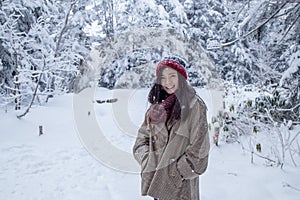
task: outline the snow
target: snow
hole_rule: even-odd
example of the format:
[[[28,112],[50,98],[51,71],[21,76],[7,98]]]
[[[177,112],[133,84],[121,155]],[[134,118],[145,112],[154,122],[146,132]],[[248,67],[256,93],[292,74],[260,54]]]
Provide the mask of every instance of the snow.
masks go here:
[[[104,37],[104,35],[100,33],[103,31],[103,27],[102,29],[101,25],[99,25],[99,21],[98,20],[94,20],[96,21],[93,21],[91,25],[87,24],[84,29],[84,30],[87,34],[89,36],[97,36]]]
[[[297,177],[299,174],[299,169],[293,168],[282,170],[279,168],[268,168],[255,164],[250,164],[250,155],[247,153],[242,151],[237,143],[229,145],[218,147],[213,146],[210,153],[210,162],[207,172],[202,176],[201,185],[202,199],[242,199],[246,200],[261,199],[290,199],[299,199],[299,191],[294,191],[289,188],[285,188],[285,184],[288,183],[299,186],[299,180]]]
[[[81,110],[76,106],[78,96],[71,94],[60,96],[50,100],[48,104],[32,108],[29,114],[20,120],[16,118],[17,112],[11,111],[7,113],[1,110],[0,115],[0,199],[14,199],[18,200],[37,199],[49,200],[54,199],[70,199],[74,200],[89,199],[127,200],[152,199],[152,198],[140,196],[140,176],[137,168],[132,167],[132,171],[118,170],[107,161],[100,161],[83,140],[84,133],[80,132],[78,119],[86,120],[94,116],[96,121],[104,136],[111,144],[131,157],[131,149],[135,139],[136,131],[143,119],[145,111],[149,105],[146,101],[148,89],[127,90],[123,89],[109,90],[102,88],[98,88],[92,92],[92,98],[85,96],[89,105],[82,105]],[[300,191],[300,172],[299,168],[287,166],[282,169],[275,167],[267,167],[262,164],[260,158],[254,158],[254,164],[250,164],[251,155],[241,149],[241,144],[225,144],[221,142],[218,147],[211,145],[209,166],[205,174],[201,176],[201,182],[200,187],[202,200],[210,200],[221,199],[225,200],[240,199],[246,200],[259,199],[285,199],[294,200],[299,199]],[[196,89],[207,103],[210,117],[216,110],[213,106],[215,102],[215,93],[202,89]],[[96,104],[94,99],[119,98],[116,103]],[[111,158],[120,160],[124,158],[116,157],[111,150]],[[43,135],[39,136],[39,126],[43,126]],[[131,124],[128,128],[124,121]],[[87,129],[87,134],[94,129]],[[86,108],[92,108],[92,110],[83,110]],[[76,116],[79,112],[83,116]],[[134,162],[132,166],[138,165]]]
[[[291,57],[293,58],[289,61],[289,68],[284,72],[283,73],[283,74],[280,80],[280,86],[283,86],[285,80],[289,78],[300,69],[300,50],[299,50],[294,53],[293,53]]]
[[[4,69],[1,58],[0,60],[0,71],[1,71]]]

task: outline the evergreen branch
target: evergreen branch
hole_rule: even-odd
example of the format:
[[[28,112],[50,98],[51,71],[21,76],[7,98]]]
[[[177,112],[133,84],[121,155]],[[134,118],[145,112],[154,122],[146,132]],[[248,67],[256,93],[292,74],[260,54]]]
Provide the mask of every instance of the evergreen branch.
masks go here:
[[[266,24],[277,15],[288,2],[284,2],[271,16],[255,28],[250,31],[242,36],[232,41],[225,43],[223,43],[218,46],[213,47],[209,48],[207,48],[207,50],[220,49],[220,48],[232,45],[237,42],[243,40],[248,36],[259,29],[260,28],[264,26]]]

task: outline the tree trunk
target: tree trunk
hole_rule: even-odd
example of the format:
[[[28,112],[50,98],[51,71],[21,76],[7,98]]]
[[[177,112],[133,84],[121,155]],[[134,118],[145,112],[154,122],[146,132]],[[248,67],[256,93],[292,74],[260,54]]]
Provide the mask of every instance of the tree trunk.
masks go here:
[[[62,38],[64,34],[67,30],[67,27],[69,23],[69,20],[71,12],[76,2],[75,0],[74,2],[72,2],[68,10],[65,18],[64,25],[58,36],[57,43],[56,41],[56,46],[54,56],[55,58],[59,56],[59,51],[61,44]],[[53,91],[55,91],[55,79],[53,73],[51,73],[52,75],[51,79],[50,90],[49,89],[50,94],[47,97],[46,102],[48,102],[48,99],[53,97]]]
[[[14,89],[13,93],[15,97],[15,110],[20,110],[21,108],[21,104],[20,87],[19,79],[18,74],[19,76],[18,67],[18,56],[16,50],[14,50],[15,52],[14,51],[15,63],[15,69],[13,73],[14,81]]]
[[[29,111],[34,101],[37,94],[38,89],[39,85],[43,72],[45,68],[46,63],[45,62],[45,58],[44,60],[44,64],[43,69],[39,76],[39,78],[36,85],[35,90],[32,97],[31,101],[29,105],[23,114],[17,116],[18,119],[19,117],[19,119],[26,115]]]

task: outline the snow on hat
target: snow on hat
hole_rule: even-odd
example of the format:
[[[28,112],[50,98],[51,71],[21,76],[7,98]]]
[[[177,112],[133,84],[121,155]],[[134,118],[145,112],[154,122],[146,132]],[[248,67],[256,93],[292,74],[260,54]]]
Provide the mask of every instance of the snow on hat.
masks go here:
[[[158,76],[159,71],[164,67],[169,67],[175,70],[179,73],[186,79],[187,79],[187,75],[185,67],[186,67],[186,64],[184,60],[178,57],[174,56],[169,56],[171,57],[166,57],[161,60],[158,64],[156,68],[156,76]]]

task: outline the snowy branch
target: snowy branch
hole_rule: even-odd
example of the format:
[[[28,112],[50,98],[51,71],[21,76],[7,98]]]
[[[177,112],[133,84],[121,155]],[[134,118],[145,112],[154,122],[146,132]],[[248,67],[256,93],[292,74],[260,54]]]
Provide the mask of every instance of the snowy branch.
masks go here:
[[[230,27],[231,30],[236,23],[237,23],[239,15],[242,13],[246,6],[248,6],[248,4],[249,4],[251,0],[248,0],[248,2],[244,3],[240,9],[239,10],[235,17],[235,18],[231,26]]]
[[[30,103],[29,105],[23,114],[17,116],[18,119],[19,117],[19,119],[26,115],[29,111],[34,101],[37,94],[37,92],[39,85],[40,80],[41,82],[42,73],[40,73],[39,78],[36,84],[35,90]],[[45,59],[44,60],[43,71],[46,65],[45,60]]]
[[[280,109],[280,108],[276,110],[281,111],[295,111],[293,110],[300,106],[300,103],[291,108],[287,109]]]
[[[65,32],[67,28],[67,26],[69,22],[69,17],[73,7],[74,6],[76,2],[72,2],[66,16],[65,20],[64,25],[59,35],[56,45],[55,53],[55,57],[57,57],[59,49],[61,43],[62,37]]]
[[[300,17],[300,15],[299,13],[297,17],[289,27],[285,33],[282,37],[280,41],[278,42],[281,43],[282,41],[286,36],[292,28],[296,23]]]
[[[207,50],[211,50],[218,49],[235,44],[237,42],[243,40],[248,36],[259,29],[260,28],[264,26],[266,24],[277,15],[288,2],[284,2],[269,18],[255,28],[250,31],[242,36],[241,37],[229,42],[220,44],[218,45],[214,44],[213,46],[208,45]]]

